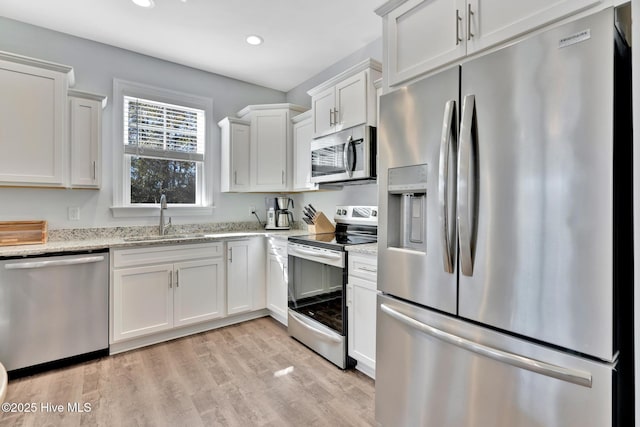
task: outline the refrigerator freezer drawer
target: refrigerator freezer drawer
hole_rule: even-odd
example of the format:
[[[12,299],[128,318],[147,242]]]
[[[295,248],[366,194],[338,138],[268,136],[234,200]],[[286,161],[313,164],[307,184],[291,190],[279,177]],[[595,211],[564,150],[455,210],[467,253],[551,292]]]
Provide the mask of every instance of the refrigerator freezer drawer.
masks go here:
[[[489,330],[385,296],[378,296],[377,332],[376,421],[383,426],[390,426],[489,427],[563,427],[572,425],[600,427],[612,425],[612,407],[613,365],[591,361]]]

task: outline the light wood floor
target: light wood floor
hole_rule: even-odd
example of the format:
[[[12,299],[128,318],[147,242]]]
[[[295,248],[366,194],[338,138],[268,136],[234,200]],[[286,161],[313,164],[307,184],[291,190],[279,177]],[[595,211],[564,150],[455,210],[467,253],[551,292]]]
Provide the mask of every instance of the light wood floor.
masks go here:
[[[285,328],[269,317],[240,324],[30,377],[9,382],[6,402],[37,403],[37,413],[0,413],[0,426],[215,426],[374,426],[374,382],[356,370],[342,371],[288,336]],[[68,402],[89,403],[92,411],[83,413],[72,413],[67,410]],[[62,414],[41,411],[41,406],[49,402],[65,406]]]

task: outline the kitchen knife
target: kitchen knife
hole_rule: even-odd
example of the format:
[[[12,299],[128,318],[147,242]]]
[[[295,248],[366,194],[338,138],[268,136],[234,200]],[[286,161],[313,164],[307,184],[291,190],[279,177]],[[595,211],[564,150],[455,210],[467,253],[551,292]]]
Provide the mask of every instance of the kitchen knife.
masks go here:
[[[302,218],[305,223],[309,225],[314,225],[313,221],[310,219],[306,217],[304,217]]]
[[[311,220],[313,220],[314,216],[314,215],[307,207],[303,207],[303,212],[305,216]]]
[[[310,211],[311,211],[314,216],[316,215],[317,211],[309,202],[308,207]]]

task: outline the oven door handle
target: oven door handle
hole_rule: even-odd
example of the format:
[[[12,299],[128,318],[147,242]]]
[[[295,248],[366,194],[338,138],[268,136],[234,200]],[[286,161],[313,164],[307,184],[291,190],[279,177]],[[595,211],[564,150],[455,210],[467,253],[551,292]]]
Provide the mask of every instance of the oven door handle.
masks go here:
[[[308,329],[324,338],[329,341],[337,343],[341,343],[343,341],[339,337],[333,336],[323,331],[312,326],[307,324],[302,316],[290,310],[289,314],[300,323],[300,325]]]
[[[290,246],[291,255],[295,256],[295,253],[298,253],[304,255],[321,258],[326,259],[335,260],[339,260],[343,257],[339,254],[330,254],[322,252],[318,252],[311,250],[307,250],[296,248],[291,248]]]

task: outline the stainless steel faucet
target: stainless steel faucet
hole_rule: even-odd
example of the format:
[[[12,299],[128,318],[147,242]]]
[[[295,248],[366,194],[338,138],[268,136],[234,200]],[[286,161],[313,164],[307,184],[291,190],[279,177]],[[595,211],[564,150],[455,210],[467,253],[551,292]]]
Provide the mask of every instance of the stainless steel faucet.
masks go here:
[[[164,236],[166,231],[171,225],[171,218],[169,218],[169,220],[167,224],[164,223],[164,212],[167,208],[166,194],[162,194],[160,198],[160,216],[159,231],[159,235]]]

